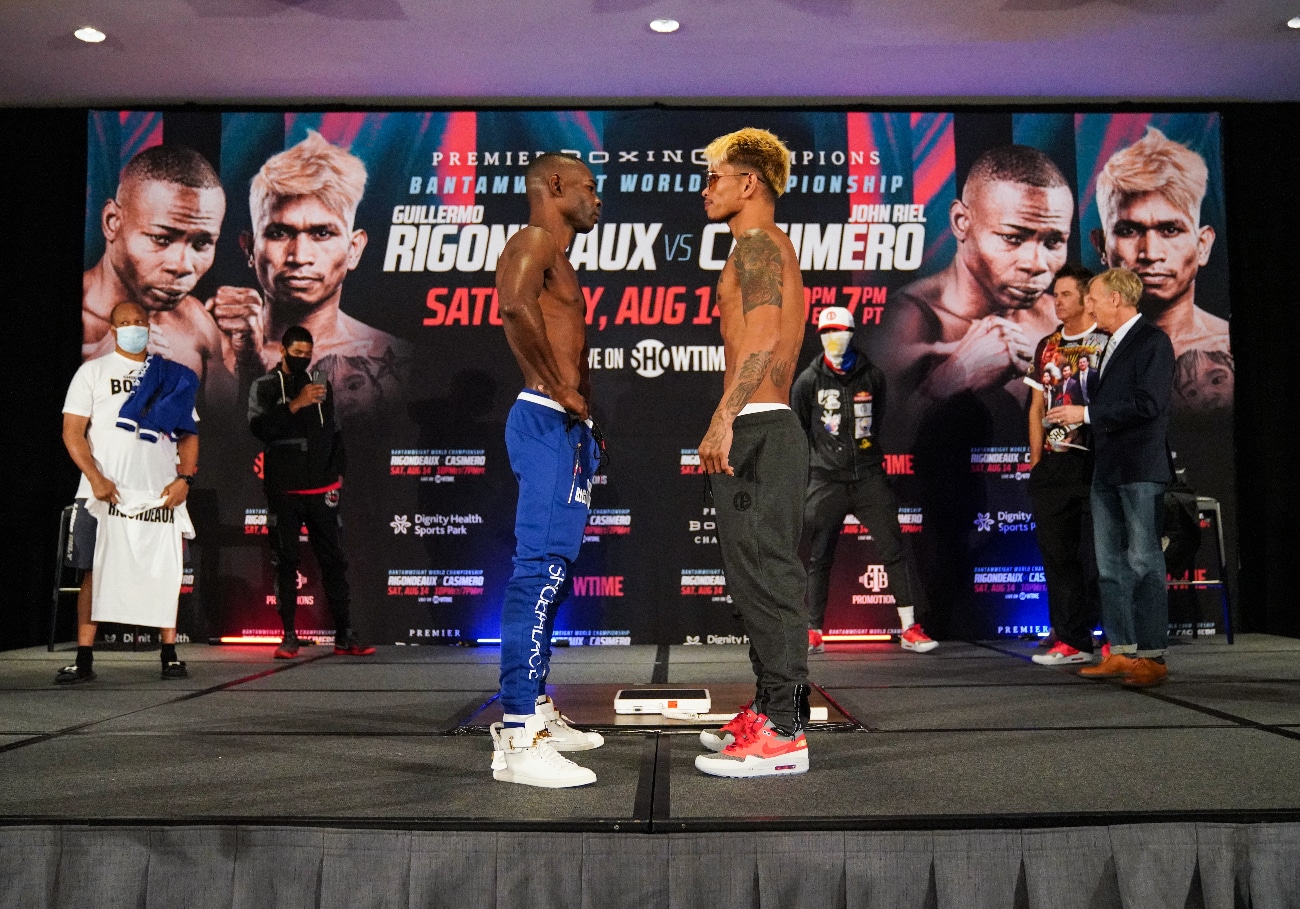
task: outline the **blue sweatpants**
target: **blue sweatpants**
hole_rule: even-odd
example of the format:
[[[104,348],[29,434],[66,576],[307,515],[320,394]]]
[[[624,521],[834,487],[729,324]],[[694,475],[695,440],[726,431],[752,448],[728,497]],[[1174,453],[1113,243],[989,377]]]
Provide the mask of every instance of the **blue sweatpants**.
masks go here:
[[[572,588],[571,567],[579,554],[590,506],[591,485],[598,462],[597,447],[587,424],[571,420],[561,406],[542,394],[524,390],[513,405],[506,422],[506,442],[512,469],[519,483],[514,570],[505,592],[500,623],[501,647],[500,689],[503,711],[507,714],[533,714],[538,696],[544,693],[549,668],[550,644],[555,615]]]

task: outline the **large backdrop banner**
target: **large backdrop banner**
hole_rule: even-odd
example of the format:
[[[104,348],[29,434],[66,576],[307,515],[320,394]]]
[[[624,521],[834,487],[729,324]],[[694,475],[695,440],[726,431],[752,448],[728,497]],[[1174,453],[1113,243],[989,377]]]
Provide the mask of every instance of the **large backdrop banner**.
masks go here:
[[[114,302],[133,298],[151,311],[151,348],[200,373],[201,461],[194,498],[196,591],[181,618],[192,638],[278,639],[257,444],[245,419],[248,383],[277,364],[283,327],[303,321],[315,335],[315,368],[327,372],[337,396],[349,461],[341,502],[357,629],[368,640],[421,645],[495,640],[499,601],[511,570],[516,486],[504,447],[504,418],[523,381],[504,338],[493,280],[505,240],[527,220],[524,169],[539,152],[564,150],[589,164],[604,202],[601,223],[568,250],[586,294],[594,414],[608,437],[610,461],[596,488],[570,600],[559,612],[555,637],[572,645],[742,642],[721,565],[713,513],[695,450],[721,393],[724,360],[713,291],[732,238],[703,214],[704,146],[715,136],[749,125],[773,130],[793,150],[793,171],[776,213],[798,251],[806,289],[805,365],[821,355],[814,328],[824,306],[846,306],[857,317],[856,343],[887,371],[889,409],[879,433],[923,584],[922,618],[935,635],[987,637],[1045,632],[1048,606],[1027,488],[1027,350],[1055,328],[1051,276],[1066,262],[1136,269],[1148,289],[1143,310],[1171,335],[1178,359],[1172,446],[1197,493],[1217,497],[1232,514],[1232,377],[1219,115],[1214,113],[987,113],[652,109],[597,111],[289,112],[97,111],[89,114],[83,356],[111,351],[106,318]],[[826,633],[870,636],[899,630],[893,595],[867,525],[846,517],[831,587]],[[979,190],[965,179],[980,156],[1012,145],[1041,151],[1054,193],[1011,176]],[[315,562],[305,557],[299,580],[299,633],[327,638],[332,631]],[[161,144],[199,153],[155,157],[128,171],[138,154]],[[361,194],[351,226],[332,217]],[[1080,364],[1063,360],[1050,378],[1065,381]]]

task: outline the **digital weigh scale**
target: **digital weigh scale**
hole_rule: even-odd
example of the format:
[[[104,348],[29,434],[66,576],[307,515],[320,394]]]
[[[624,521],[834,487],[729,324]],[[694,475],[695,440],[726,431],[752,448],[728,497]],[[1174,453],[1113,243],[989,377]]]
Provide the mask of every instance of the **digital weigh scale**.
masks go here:
[[[659,714],[668,719],[694,723],[726,723],[736,715],[736,711],[721,713],[710,713],[711,699],[708,689],[698,688],[645,688],[641,689],[621,689],[616,692],[614,704],[616,714],[625,715]],[[823,706],[812,706],[809,722],[824,723],[828,721],[828,709]]]

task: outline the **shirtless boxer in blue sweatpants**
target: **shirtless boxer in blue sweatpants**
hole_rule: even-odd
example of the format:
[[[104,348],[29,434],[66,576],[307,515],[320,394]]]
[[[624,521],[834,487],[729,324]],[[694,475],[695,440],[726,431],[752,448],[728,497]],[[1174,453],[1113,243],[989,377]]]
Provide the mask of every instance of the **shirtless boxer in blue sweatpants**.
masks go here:
[[[496,780],[549,788],[564,788],[594,783],[596,775],[558,752],[588,750],[604,744],[601,735],[572,728],[545,693],[555,612],[571,590],[571,569],[582,542],[599,453],[590,418],[584,298],[575,271],[564,252],[578,232],[589,232],[598,221],[601,206],[592,172],[576,158],[552,153],[536,157],[526,174],[530,222],[507,242],[498,262],[496,282],[506,337],[524,376],[524,388],[507,416],[506,439],[512,468],[519,483],[514,569],[502,602],[500,692],[504,721],[491,727],[494,744],[493,773]]]

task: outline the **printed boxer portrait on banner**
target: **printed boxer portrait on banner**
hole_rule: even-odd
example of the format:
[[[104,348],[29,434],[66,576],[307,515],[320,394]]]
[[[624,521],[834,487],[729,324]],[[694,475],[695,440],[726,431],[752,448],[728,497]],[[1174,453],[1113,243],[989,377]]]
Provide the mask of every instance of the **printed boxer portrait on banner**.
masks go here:
[[[1177,360],[1174,401],[1177,409],[1197,411],[1224,408],[1232,404],[1235,381],[1235,368],[1230,346],[1228,322],[1196,304],[1196,281],[1199,270],[1208,263],[1217,237],[1213,227],[1201,221],[1201,208],[1207,192],[1208,172],[1204,159],[1187,146],[1169,139],[1158,129],[1150,126],[1142,139],[1110,156],[1097,178],[1097,205],[1103,227],[1093,231],[1091,239],[1106,266],[1127,268],[1138,274],[1145,286],[1140,310],[1172,339]]]
[[[221,334],[192,291],[213,263],[226,207],[225,192],[213,167],[200,153],[182,146],[162,144],[147,148],[134,155],[122,171],[115,194],[104,202],[100,215],[105,253],[83,274],[83,361],[113,351],[113,336],[109,328],[109,315],[117,304],[130,301],[144,308],[149,318],[149,353],[160,355],[193,369],[203,383],[200,403],[227,402],[234,394],[233,377],[223,361]]]
[[[267,160],[252,181],[250,202],[253,230],[239,240],[259,289],[223,286],[207,304],[221,332],[225,360],[244,388],[278,361],[278,337],[291,325],[304,325],[315,339],[315,366],[326,374],[336,393],[341,420],[367,416],[401,401],[409,345],[344,313],[340,307],[344,280],[359,264],[368,242],[367,232],[355,226],[355,216],[368,179],[362,160],[327,141],[314,130],[303,141]]]

